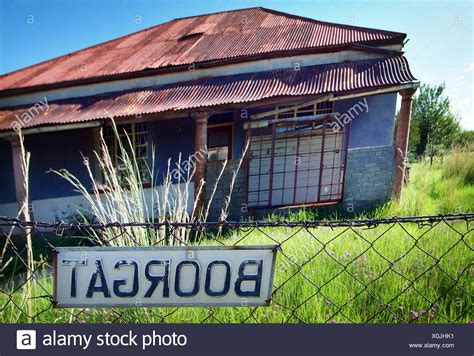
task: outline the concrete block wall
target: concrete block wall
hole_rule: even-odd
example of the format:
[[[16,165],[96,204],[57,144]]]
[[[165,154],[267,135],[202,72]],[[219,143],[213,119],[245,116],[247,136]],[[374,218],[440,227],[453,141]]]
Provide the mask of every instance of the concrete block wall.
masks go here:
[[[237,172],[237,174],[231,196],[231,202],[229,205],[227,220],[238,220],[245,215],[247,180],[247,174],[245,162],[242,163],[240,170],[238,171],[239,159],[229,160],[222,176],[218,182],[218,178],[223,166],[223,161],[208,162],[206,176],[206,185],[205,187],[206,201],[209,201],[214,187],[217,181],[217,187],[212,201],[210,207],[208,221],[217,221],[220,217],[222,209],[225,207],[225,198],[229,196],[234,172]]]
[[[348,155],[345,179],[344,196],[344,206],[346,210],[352,206],[354,211],[361,211],[372,208],[390,199],[393,193],[395,174],[394,147],[391,144],[386,146],[380,146],[348,149]]]

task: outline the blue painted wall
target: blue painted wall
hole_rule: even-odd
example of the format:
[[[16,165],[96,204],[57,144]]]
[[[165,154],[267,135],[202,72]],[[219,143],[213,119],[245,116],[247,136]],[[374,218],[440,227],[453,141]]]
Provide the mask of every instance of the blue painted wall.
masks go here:
[[[194,143],[195,141],[195,126],[193,118],[184,118],[173,120],[167,120],[156,122],[148,123],[148,133],[150,141],[150,147],[154,147],[155,151],[155,174],[157,174],[158,182],[161,182],[167,171],[168,159],[171,158],[172,169],[176,167],[180,152],[182,161],[186,160],[189,156],[195,153]],[[234,113],[230,112],[225,114],[215,115],[209,118],[209,125],[222,123],[233,122],[233,126],[232,159],[239,159],[245,146],[245,133],[243,127],[245,121],[240,118],[240,112]],[[150,160],[151,158],[151,148],[150,150]]]
[[[31,153],[29,183],[30,181],[30,195],[32,200],[62,197],[74,195],[78,194],[73,188],[71,184],[54,173],[46,173],[51,169],[66,169],[77,177],[87,186],[92,186],[82,159],[81,153],[86,156],[93,162],[94,136],[92,129],[83,129],[66,132],[46,133],[35,135],[30,135],[25,137],[25,145],[27,150]]]
[[[52,173],[45,173],[51,169],[67,169],[75,175],[85,183],[90,185],[86,170],[83,164],[80,152],[92,159],[94,147],[94,133],[93,128],[73,131],[42,134],[27,136],[25,141],[27,149],[31,152],[30,183],[31,196],[33,200],[63,197],[77,194],[69,183]],[[350,138],[350,148],[392,145],[396,104],[396,94],[385,94],[370,97],[366,97],[369,108],[369,112],[362,112],[352,120]],[[167,120],[148,124],[148,130],[151,147],[155,147],[155,160],[156,173],[160,182],[167,169],[167,160],[171,157],[173,163],[177,162],[181,151],[183,161],[194,153],[194,121],[190,117],[174,120]],[[0,203],[12,203],[16,201],[14,186],[13,170],[10,143],[0,139],[0,162],[4,168],[0,171]],[[244,147],[245,141],[245,131],[242,125],[249,119],[242,116],[242,111],[238,110],[231,113],[215,116],[210,119],[210,123],[217,123],[221,121],[233,121],[233,158],[238,160]],[[364,97],[334,103],[336,112],[342,113],[346,112]],[[255,110],[248,109],[248,116],[255,113],[275,109],[272,107]]]
[[[387,94],[365,97],[369,110],[367,113],[362,105],[363,110],[358,116],[354,115],[351,126],[349,148],[357,148],[377,146],[391,145],[393,141],[394,125],[396,110],[396,93]],[[335,111],[343,114],[356,104],[364,100],[364,97],[354,99],[339,101],[335,102]]]
[[[10,142],[0,139],[0,167],[2,167],[0,170],[0,204],[12,203],[16,203],[16,198],[14,181],[13,166],[11,148]]]
[[[240,159],[245,148],[245,141],[246,133],[244,129],[244,123],[248,121],[244,114],[240,111],[233,111],[233,150],[232,159]]]
[[[190,155],[194,153],[194,134],[195,130],[194,125],[194,121],[190,118],[182,118],[184,119],[166,120],[147,124],[150,143],[150,157],[153,146],[155,151],[155,174],[157,175],[158,183],[162,181],[167,172],[168,166],[168,159],[171,158],[171,170],[177,167],[176,165],[179,159],[179,155],[181,152],[181,161],[186,160]]]

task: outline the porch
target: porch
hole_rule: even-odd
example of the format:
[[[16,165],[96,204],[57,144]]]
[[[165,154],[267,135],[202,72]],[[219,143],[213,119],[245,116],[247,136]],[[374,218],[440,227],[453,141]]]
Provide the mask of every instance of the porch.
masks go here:
[[[249,215],[260,215],[302,206],[332,206],[339,211],[351,211],[369,208],[390,198],[394,192],[395,168],[393,137],[396,93],[383,94],[344,98],[322,97],[317,99],[303,98],[266,102],[246,108],[226,107],[217,110],[196,112],[184,117],[167,118],[142,116],[140,121],[127,119],[115,120],[120,131],[126,131],[131,138],[139,164],[145,170],[155,155],[155,176],[158,180],[157,188],[146,187],[148,197],[160,188],[160,182],[167,171],[186,175],[189,169],[196,169],[190,188],[188,210],[192,212],[196,199],[200,209],[209,210],[208,220],[218,220],[226,210],[226,219],[237,220]],[[76,207],[86,207],[86,202],[68,183],[52,173],[47,173],[52,169],[66,169],[92,187],[84,165],[84,158],[93,163],[95,151],[99,151],[99,127],[25,135],[25,146],[31,153],[30,187],[31,213],[37,221],[70,220]],[[3,188],[15,184],[19,191],[6,190],[1,199],[0,215],[16,216],[18,211],[17,198],[21,199],[21,169],[17,168],[19,151],[15,138],[2,142],[1,159],[9,169],[2,172]],[[117,148],[109,123],[103,122],[103,131],[110,152],[116,152]],[[352,109],[352,120],[341,121],[344,113],[350,113]],[[193,166],[183,164],[193,155]],[[195,156],[200,152],[205,152],[205,156]],[[117,160],[118,175],[121,167]]]

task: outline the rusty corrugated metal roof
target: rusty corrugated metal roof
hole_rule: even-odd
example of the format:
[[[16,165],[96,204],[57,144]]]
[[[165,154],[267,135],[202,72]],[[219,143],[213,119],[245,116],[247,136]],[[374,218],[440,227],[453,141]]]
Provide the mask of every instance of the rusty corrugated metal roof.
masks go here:
[[[243,58],[257,55],[315,48],[320,48],[355,43],[365,43],[385,41],[395,41],[400,44],[406,36],[400,33],[337,24],[318,21],[262,8],[246,9],[192,17],[175,20],[135,33],[7,74],[0,77],[0,92],[22,88],[28,88],[61,83],[71,83],[89,78],[102,78],[106,80],[111,76],[176,66],[202,63],[233,58]]]
[[[172,111],[189,110],[220,105],[255,102],[263,99],[287,96],[314,95],[329,93],[337,94],[357,90],[366,90],[410,83],[416,80],[409,69],[407,60],[402,56],[388,58],[306,67],[301,67],[300,70],[286,69],[219,77],[206,78],[130,91],[53,102],[49,103],[49,111],[40,113],[22,127],[26,128],[45,125],[68,124],[102,119],[108,117],[107,112],[117,117]],[[12,123],[28,111],[29,107],[16,108],[0,110],[0,130],[12,129]]]

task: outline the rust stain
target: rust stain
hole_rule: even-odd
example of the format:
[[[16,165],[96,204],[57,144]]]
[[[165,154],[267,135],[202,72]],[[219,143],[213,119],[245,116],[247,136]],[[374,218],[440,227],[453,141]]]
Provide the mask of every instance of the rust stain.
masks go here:
[[[249,103],[269,98],[285,96],[315,95],[329,93],[340,93],[349,91],[370,89],[410,83],[416,80],[410,72],[406,58],[401,56],[387,58],[316,66],[303,67],[298,71],[291,69],[284,69],[220,77],[213,77],[117,93],[49,102],[49,110],[40,113],[22,127],[27,128],[36,126],[75,123],[104,119],[108,117],[107,111],[115,117],[121,117],[170,111],[180,111],[229,104]],[[28,110],[28,106],[0,110],[0,130],[12,130],[12,124]]]
[[[90,78],[101,78],[106,81],[108,76],[183,65],[264,54],[285,51],[319,48],[355,43],[367,44],[376,41],[394,40],[400,43],[405,39],[405,34],[394,32],[329,23],[296,16],[263,8],[251,8],[173,20],[160,25],[94,46],[1,76],[0,77],[0,91],[66,82],[72,82]]]

